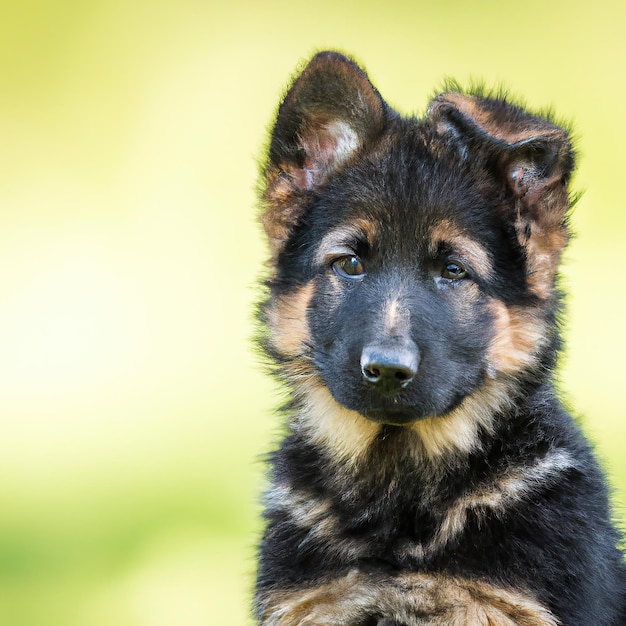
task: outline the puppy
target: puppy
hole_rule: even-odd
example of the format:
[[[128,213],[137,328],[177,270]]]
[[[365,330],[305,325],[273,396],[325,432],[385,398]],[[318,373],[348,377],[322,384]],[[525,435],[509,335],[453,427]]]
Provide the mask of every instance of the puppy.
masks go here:
[[[626,574],[610,512],[605,481],[591,449],[555,392],[553,371],[561,344],[558,323],[563,301],[556,282],[561,255],[568,241],[569,180],[575,163],[568,133],[549,117],[534,115],[498,96],[451,90],[434,98],[423,118],[401,116],[387,105],[361,68],[338,52],[317,53],[292,84],[278,110],[263,174],[262,221],[271,249],[270,272],[260,315],[265,331],[261,344],[291,396],[284,410],[288,429],[280,446],[270,457],[270,485],[265,502],[266,527],[260,548],[255,604],[257,622],[265,626],[444,626],[459,625],[594,626],[626,624]]]

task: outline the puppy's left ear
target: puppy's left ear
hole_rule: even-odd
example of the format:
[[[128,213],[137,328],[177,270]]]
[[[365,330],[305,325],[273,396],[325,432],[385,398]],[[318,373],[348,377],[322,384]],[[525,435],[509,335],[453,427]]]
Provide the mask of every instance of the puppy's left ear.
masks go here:
[[[365,74],[353,61],[336,52],[329,51],[316,54],[293,83],[279,108],[270,143],[268,159],[265,169],[265,188],[263,196],[269,206],[261,218],[275,255],[279,250],[302,214],[308,194],[323,187],[331,177],[343,168],[367,145],[380,135],[383,126],[385,105],[382,99]]]
[[[547,119],[533,115],[503,99],[478,97],[450,91],[437,97],[430,104],[428,116],[440,133],[467,159],[473,159],[498,176],[508,191],[506,205],[503,209],[514,226],[520,243],[526,250],[531,287],[536,294],[547,297],[553,291],[553,283],[562,250],[568,241],[567,214],[570,204],[567,185],[574,167],[573,150],[567,132]]]
[[[546,119],[532,115],[524,110],[501,99],[482,98],[455,92],[440,94],[430,104],[428,115],[442,132],[451,132],[458,141],[465,142],[465,150],[470,153],[473,149],[484,150],[497,161],[498,168],[515,196],[523,199],[523,204],[532,212],[533,206],[544,194],[566,186],[574,166],[573,150],[566,131]]]

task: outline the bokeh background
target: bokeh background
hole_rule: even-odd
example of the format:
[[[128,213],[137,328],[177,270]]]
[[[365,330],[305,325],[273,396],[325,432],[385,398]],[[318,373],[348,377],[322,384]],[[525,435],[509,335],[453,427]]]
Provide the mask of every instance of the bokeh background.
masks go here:
[[[623,1],[529,0],[522,2],[318,0],[214,1],[182,0],[0,0],[0,624],[11,626],[238,626],[250,624],[248,612],[263,474],[259,456],[275,442],[281,391],[263,375],[251,348],[253,302],[259,293],[255,284],[266,250],[254,217],[257,164],[278,99],[299,62],[318,48],[341,48],[361,60],[388,102],[407,113],[423,113],[429,97],[447,76],[505,86],[535,108],[553,107],[574,125],[581,162],[573,186],[585,192],[572,219],[578,236],[567,253],[564,275],[569,295],[568,355],[561,369],[562,387],[596,444],[614,486],[618,517],[626,518],[625,287],[626,58],[625,11]]]

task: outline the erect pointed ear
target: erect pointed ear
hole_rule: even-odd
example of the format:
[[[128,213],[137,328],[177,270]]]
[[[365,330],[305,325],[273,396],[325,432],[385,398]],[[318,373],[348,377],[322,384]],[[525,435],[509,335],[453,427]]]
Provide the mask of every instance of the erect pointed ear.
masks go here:
[[[509,216],[515,227],[519,241],[525,246],[533,290],[539,295],[546,296],[551,292],[561,252],[568,240],[566,217],[570,205],[567,184],[574,167],[573,151],[567,132],[546,118],[535,116],[501,98],[484,98],[450,91],[437,97],[430,104],[428,116],[442,135],[447,136],[465,158],[478,157],[501,178],[513,200]]]
[[[321,187],[364,146],[380,134],[383,126],[385,105],[382,99],[365,74],[353,61],[336,52],[323,52],[315,55],[292,85],[279,108],[277,118],[272,132],[265,174],[266,184],[264,199],[268,201],[269,207],[262,219],[271,243],[278,245],[299,217],[298,198],[308,191]]]
[[[280,106],[271,139],[269,155],[271,165],[276,166],[290,175],[293,183],[298,189],[309,189],[321,184],[363,145],[381,132],[383,118],[383,101],[362,70],[348,58],[336,52],[322,52],[315,55],[294,83]]]

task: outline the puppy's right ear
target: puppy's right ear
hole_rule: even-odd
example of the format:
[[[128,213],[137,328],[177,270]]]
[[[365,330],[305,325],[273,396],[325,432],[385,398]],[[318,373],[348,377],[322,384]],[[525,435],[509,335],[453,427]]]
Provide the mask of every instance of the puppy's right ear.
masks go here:
[[[261,218],[275,255],[302,213],[303,201],[307,193],[322,187],[330,177],[345,165],[369,142],[376,138],[382,131],[385,106],[384,102],[363,71],[353,61],[336,52],[321,52],[313,58],[294,82],[279,108],[270,143],[268,159],[264,173],[266,186],[263,196],[269,206]]]

